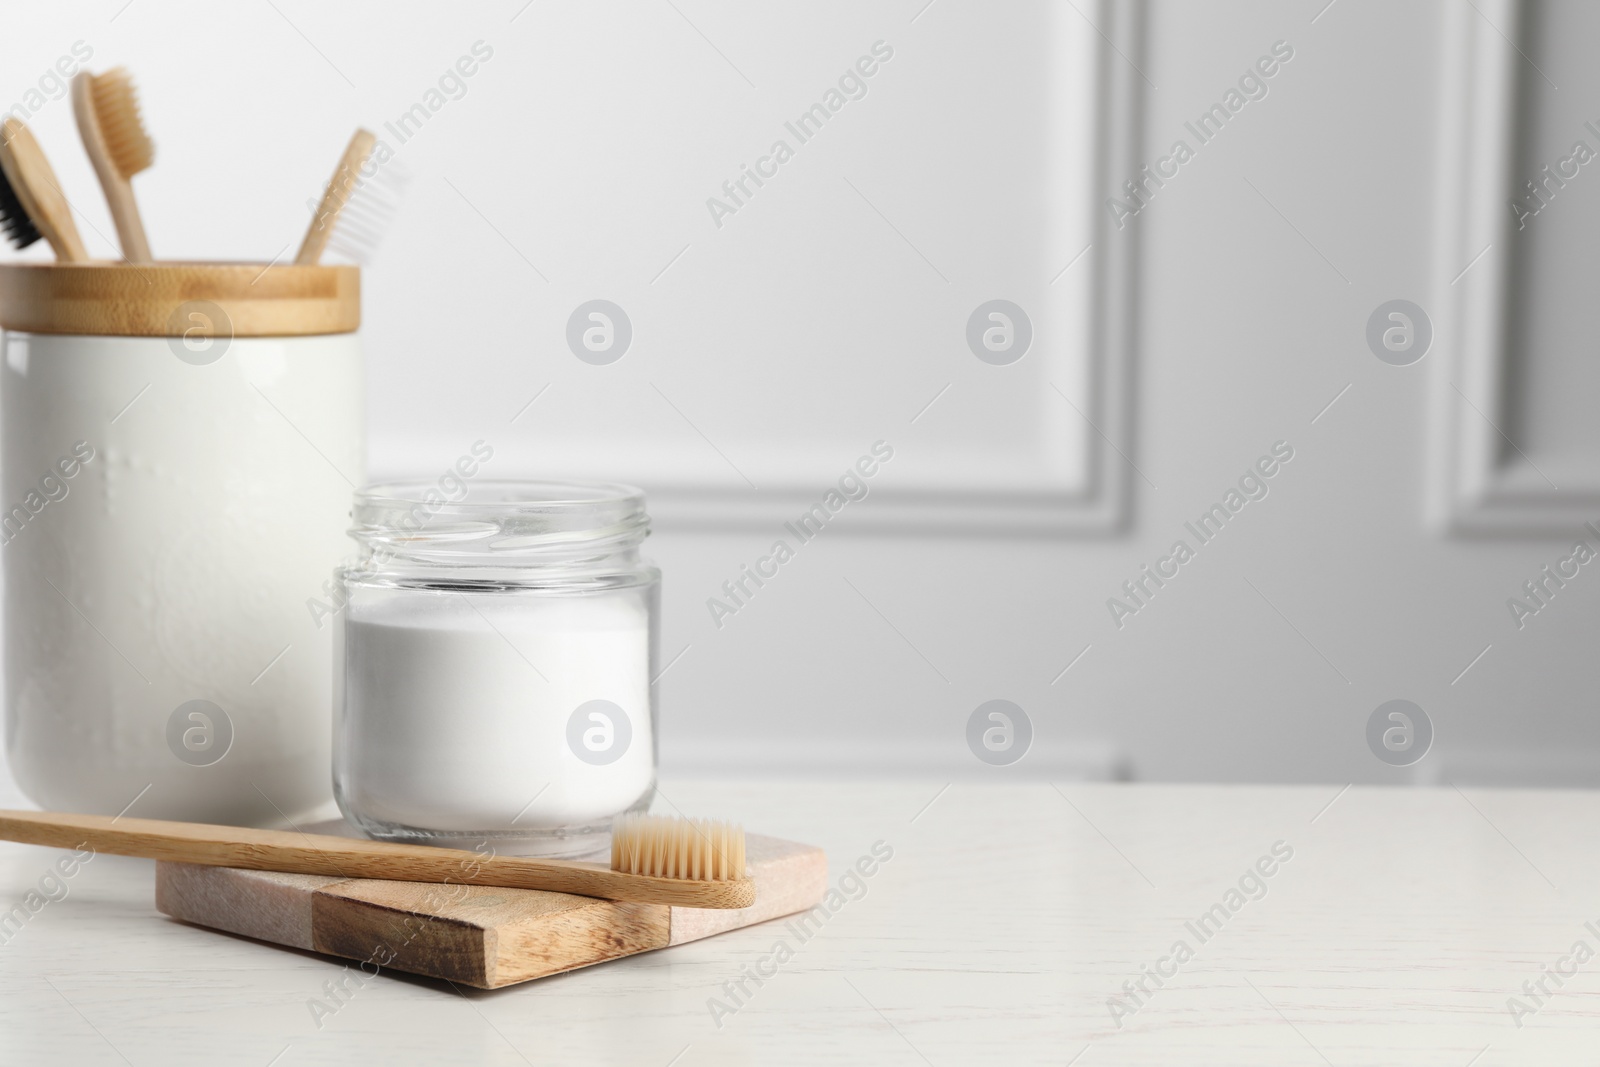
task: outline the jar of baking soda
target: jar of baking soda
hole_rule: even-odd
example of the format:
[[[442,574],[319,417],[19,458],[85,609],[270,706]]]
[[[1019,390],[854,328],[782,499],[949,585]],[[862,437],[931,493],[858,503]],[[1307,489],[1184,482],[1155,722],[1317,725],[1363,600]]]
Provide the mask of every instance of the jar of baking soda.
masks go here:
[[[339,671],[335,705],[334,782],[337,801],[349,821],[372,837],[532,855],[581,855],[605,846],[614,815],[647,808],[656,790],[655,672],[660,572],[639,555],[650,525],[641,491],[621,485],[503,481],[454,476],[445,493],[438,482],[378,485],[356,495],[353,532],[359,553],[338,575],[345,606],[339,617]]]

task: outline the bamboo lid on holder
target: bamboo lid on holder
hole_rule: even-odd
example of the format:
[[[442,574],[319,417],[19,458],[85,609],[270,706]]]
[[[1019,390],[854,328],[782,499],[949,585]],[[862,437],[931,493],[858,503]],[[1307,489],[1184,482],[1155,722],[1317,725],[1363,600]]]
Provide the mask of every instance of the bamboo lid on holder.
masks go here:
[[[102,262],[83,264],[42,263],[0,264],[0,328],[34,333],[124,336],[306,336],[355,332],[360,324],[360,270],[357,266],[238,263],[162,262],[140,264]]]

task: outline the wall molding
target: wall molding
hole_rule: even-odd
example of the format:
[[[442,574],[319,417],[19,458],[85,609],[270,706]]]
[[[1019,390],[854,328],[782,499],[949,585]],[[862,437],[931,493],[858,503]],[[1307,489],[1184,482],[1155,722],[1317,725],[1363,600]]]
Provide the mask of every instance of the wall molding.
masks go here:
[[[1558,490],[1503,432],[1510,422],[1509,398],[1518,355],[1513,337],[1518,284],[1511,252],[1516,233],[1510,208],[1521,164],[1518,127],[1528,81],[1521,52],[1529,20],[1525,0],[1478,0],[1478,4],[1447,5],[1443,70],[1435,265],[1434,326],[1431,422],[1430,520],[1444,533],[1456,536],[1540,536],[1569,534],[1600,512],[1600,469],[1584,484],[1563,476]]]
[[[1119,233],[1102,205],[1140,165],[1142,94],[1138,72],[1119,52],[1141,62],[1145,4],[1099,0],[1088,13],[1111,46],[1097,47],[1095,81],[1100,102],[1095,123],[1092,244],[1078,270],[1087,271],[1092,319],[1085,331],[1090,395],[1081,415],[1062,403],[1059,417],[1088,434],[1088,471],[1052,485],[1047,456],[1028,464],[1042,473],[1034,486],[999,490],[976,483],[901,490],[890,484],[873,489],[871,504],[852,510],[841,529],[858,534],[948,534],[966,536],[1112,536],[1125,532],[1131,519],[1133,435],[1132,361],[1135,327],[1137,227]],[[828,487],[817,483],[764,486],[757,493],[734,481],[724,487],[667,483],[650,484],[652,513],[662,529],[769,530],[806,511]],[[1077,358],[1075,351],[1054,358]]]
[[[900,482],[892,472],[873,484],[870,499],[841,513],[838,529],[846,534],[987,537],[1108,537],[1124,533],[1130,521],[1134,468],[1132,383],[1138,226],[1119,231],[1102,205],[1141,167],[1142,79],[1133,63],[1142,63],[1144,3],[1097,0],[1077,6],[1093,27],[1064,7],[1058,33],[1087,34],[1093,66],[1086,76],[1094,87],[1093,123],[1061,148],[1066,155],[1090,161],[1088,202],[1063,201],[1052,217],[1068,220],[1074,234],[1088,232],[1089,249],[1049,294],[1054,299],[1086,307],[1088,319],[1073,318],[1073,330],[1051,350],[1029,352],[1023,364],[1039,383],[1027,400],[1038,405],[1041,431],[1021,445],[997,447],[980,468]],[[796,463],[791,471],[756,477],[757,489],[733,470],[714,464],[677,462],[665,447],[641,458],[650,443],[614,442],[584,455],[576,466],[543,460],[509,446],[496,457],[495,477],[627,477],[646,489],[654,522],[663,531],[772,532],[803,514],[827,492],[831,478],[815,479],[802,473],[810,464]],[[373,478],[425,474],[460,449],[455,441],[380,433],[371,444]],[[868,439],[839,443],[841,471],[872,443]],[[1084,382],[1082,394],[1068,385],[1069,404],[1049,382]],[[1084,448],[1060,449],[1059,443],[1068,434],[1082,437]],[[1003,472],[1003,478],[986,478],[983,469]]]

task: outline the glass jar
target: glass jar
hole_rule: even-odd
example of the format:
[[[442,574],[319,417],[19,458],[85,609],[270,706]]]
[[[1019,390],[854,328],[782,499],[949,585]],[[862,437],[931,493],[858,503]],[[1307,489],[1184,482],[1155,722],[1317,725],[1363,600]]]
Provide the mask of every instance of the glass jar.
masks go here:
[[[614,815],[647,808],[654,794],[657,753],[654,679],[660,573],[638,555],[650,526],[642,491],[621,485],[477,481],[449,478],[453,500],[433,484],[385,484],[357,493],[353,514],[358,556],[336,574],[343,602],[336,639],[333,760],[334,795],[347,820],[373,838],[468,847],[482,841],[513,855],[574,856],[602,849]]]

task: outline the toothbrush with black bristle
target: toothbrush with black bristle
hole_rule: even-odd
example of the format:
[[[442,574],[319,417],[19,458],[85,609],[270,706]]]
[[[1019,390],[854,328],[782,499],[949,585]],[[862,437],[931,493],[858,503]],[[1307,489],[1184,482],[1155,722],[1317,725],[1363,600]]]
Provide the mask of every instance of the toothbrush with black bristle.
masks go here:
[[[44,237],[54,249],[58,261],[69,263],[87,263],[89,258],[72,218],[70,206],[44,153],[26,126],[14,116],[4,121],[0,138],[0,227],[13,247],[22,250]]]

